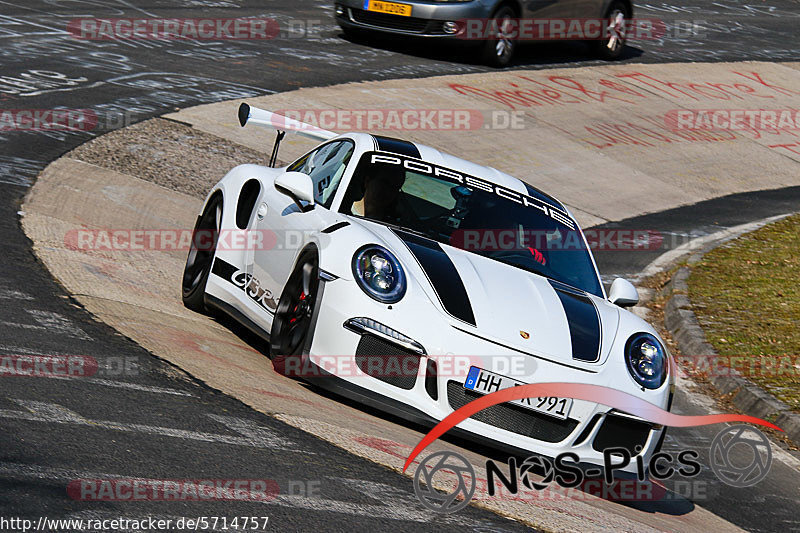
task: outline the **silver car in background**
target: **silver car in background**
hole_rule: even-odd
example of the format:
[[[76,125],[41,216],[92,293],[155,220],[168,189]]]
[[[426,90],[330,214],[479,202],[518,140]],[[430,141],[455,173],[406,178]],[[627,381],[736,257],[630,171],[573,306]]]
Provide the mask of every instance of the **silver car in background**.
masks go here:
[[[495,29],[489,38],[480,41],[483,61],[491,66],[502,67],[509,65],[519,42],[518,33],[512,29],[515,22],[521,19],[597,19],[604,27],[605,32],[602,38],[590,41],[592,47],[601,58],[612,60],[620,56],[626,42],[626,26],[632,18],[633,6],[630,0],[479,0],[335,0],[335,18],[347,37],[371,33],[379,33],[428,39],[470,42],[464,39],[463,26],[465,20],[492,22],[485,27]]]

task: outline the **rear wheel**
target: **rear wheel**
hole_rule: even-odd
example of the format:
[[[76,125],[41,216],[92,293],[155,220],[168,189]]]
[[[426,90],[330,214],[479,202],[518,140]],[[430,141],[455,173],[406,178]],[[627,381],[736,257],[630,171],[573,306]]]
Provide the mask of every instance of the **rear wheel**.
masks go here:
[[[489,22],[492,33],[484,43],[483,56],[484,63],[497,68],[504,68],[510,64],[517,47],[517,40],[513,34],[516,31],[514,21],[516,14],[513,9],[508,6],[501,6],[491,18]]]
[[[278,373],[295,377],[300,377],[293,369],[298,369],[307,342],[312,331],[313,314],[319,289],[319,272],[317,259],[314,254],[305,254],[290,276],[281,294],[271,330],[270,338],[273,366]]]
[[[196,312],[205,313],[206,311],[204,300],[207,281],[211,270],[222,220],[222,196],[218,194],[210,200],[198,220],[194,229],[189,253],[187,257],[182,279],[182,301],[187,308]]]
[[[627,39],[627,24],[629,23],[631,16],[630,10],[627,5],[619,0],[615,0],[610,6],[604,19],[604,25],[607,37],[597,41],[593,41],[593,45],[596,53],[601,59],[612,60],[619,58],[625,46]]]

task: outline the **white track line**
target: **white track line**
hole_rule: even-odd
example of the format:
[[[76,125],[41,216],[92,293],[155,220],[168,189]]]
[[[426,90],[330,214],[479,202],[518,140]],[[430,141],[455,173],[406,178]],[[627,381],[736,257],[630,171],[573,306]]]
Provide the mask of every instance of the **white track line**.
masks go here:
[[[139,424],[133,424],[110,421],[86,419],[77,413],[57,404],[44,402],[16,399],[11,400],[24,407],[26,411],[0,409],[0,418],[23,420],[50,423],[78,425],[116,431],[147,434],[214,443],[237,445],[267,449],[282,449],[307,454],[314,453],[302,450],[296,443],[280,436],[274,431],[257,425],[247,420],[219,415],[206,415],[242,435],[236,436],[201,432],[172,428]]]

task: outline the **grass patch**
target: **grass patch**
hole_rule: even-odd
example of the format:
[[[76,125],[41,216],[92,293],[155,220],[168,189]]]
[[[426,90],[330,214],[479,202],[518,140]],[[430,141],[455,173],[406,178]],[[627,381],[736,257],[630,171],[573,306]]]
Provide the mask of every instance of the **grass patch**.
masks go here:
[[[745,358],[740,360],[730,359],[745,376],[788,404],[796,411],[800,411],[800,215],[795,215],[766,226],[717,248],[704,256],[702,261],[693,267],[689,281],[689,295],[696,315],[709,341],[721,356]]]

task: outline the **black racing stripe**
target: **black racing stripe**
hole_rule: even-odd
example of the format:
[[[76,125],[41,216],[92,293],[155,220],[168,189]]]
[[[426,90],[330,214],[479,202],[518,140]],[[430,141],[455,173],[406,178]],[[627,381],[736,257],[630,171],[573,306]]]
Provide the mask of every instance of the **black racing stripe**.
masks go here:
[[[333,232],[338,230],[347,226],[349,226],[349,222],[345,221],[340,221],[322,230],[321,232],[327,234],[333,233]]]
[[[212,273],[229,281],[237,271],[239,269],[237,267],[217,257],[214,261],[212,268]]]
[[[587,295],[577,290],[553,280],[548,280],[558,296],[565,312],[570,332],[573,359],[589,362],[595,362],[599,360],[600,354],[601,333],[599,316],[594,304]]]
[[[373,135],[379,150],[408,156],[419,159],[420,155],[419,151],[416,146],[412,143],[404,140],[393,138]]]
[[[438,243],[400,230],[392,230],[403,240],[416,259],[427,276],[446,311],[454,317],[474,326],[476,322],[469,298],[462,280],[454,264]]]

